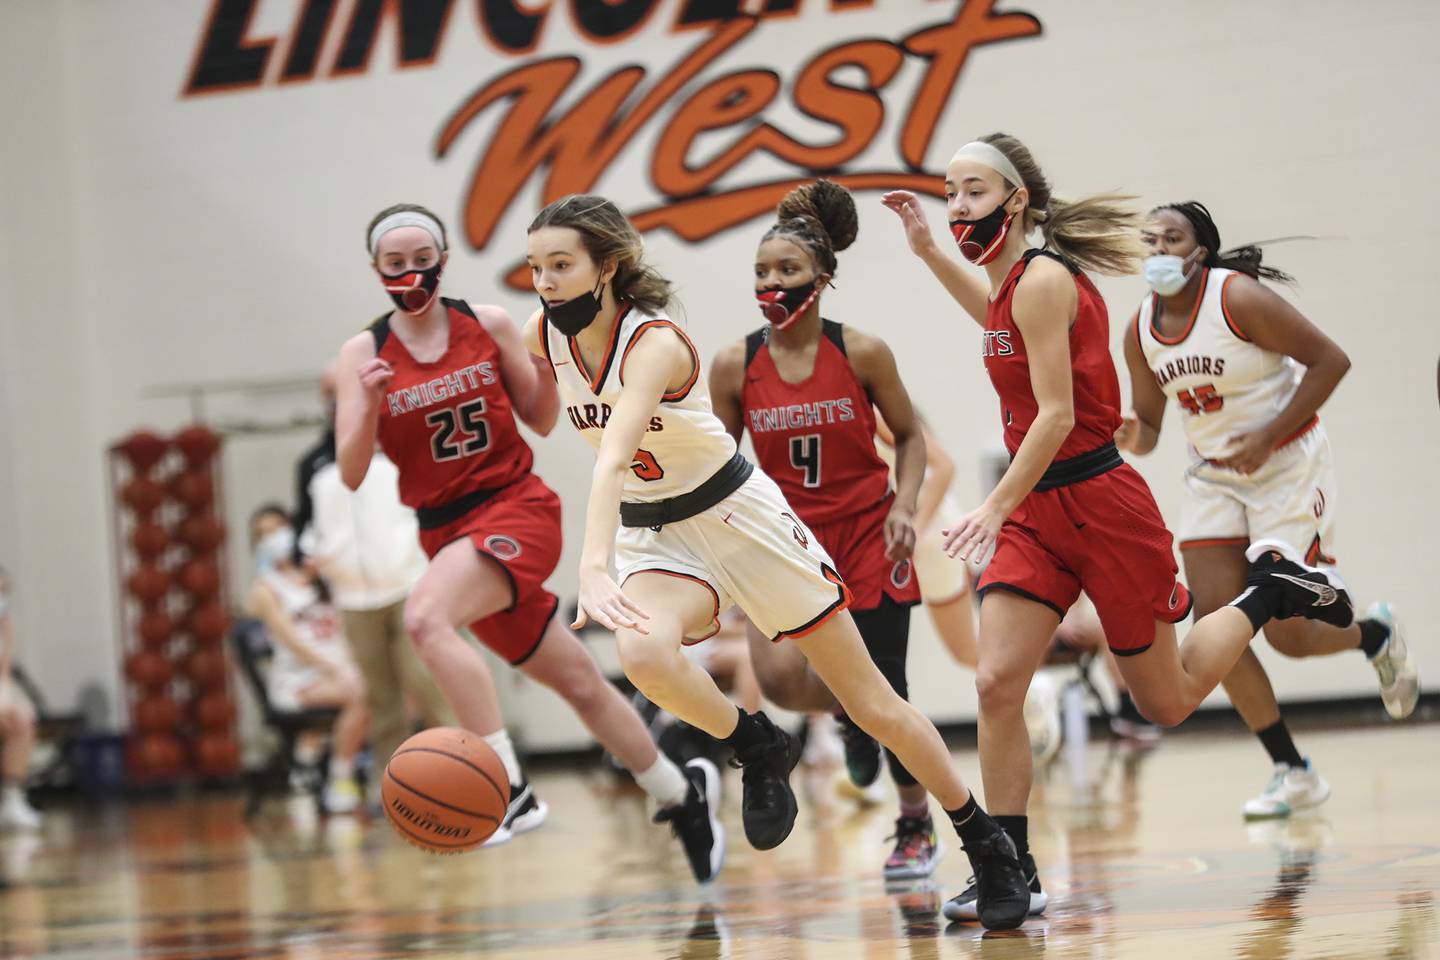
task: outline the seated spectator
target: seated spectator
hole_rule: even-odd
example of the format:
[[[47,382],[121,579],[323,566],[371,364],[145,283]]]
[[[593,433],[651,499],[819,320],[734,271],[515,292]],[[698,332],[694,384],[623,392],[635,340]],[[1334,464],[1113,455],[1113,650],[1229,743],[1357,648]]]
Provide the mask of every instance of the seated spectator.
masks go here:
[[[0,567],[0,829],[35,830],[40,827],[40,815],[27,801],[24,786],[35,742],[36,712],[14,676],[14,627],[9,606],[9,577]]]
[[[275,650],[267,675],[268,695],[274,707],[285,712],[334,706],[340,710],[331,735],[331,756],[323,804],[328,813],[349,813],[360,807],[361,795],[355,776],[355,760],[364,742],[367,724],[364,683],[343,639],[337,615],[320,580],[311,572],[293,563],[294,532],[287,512],[277,505],[267,504],[256,510],[251,519],[251,539],[258,571],[248,597],[248,611],[264,623]]]

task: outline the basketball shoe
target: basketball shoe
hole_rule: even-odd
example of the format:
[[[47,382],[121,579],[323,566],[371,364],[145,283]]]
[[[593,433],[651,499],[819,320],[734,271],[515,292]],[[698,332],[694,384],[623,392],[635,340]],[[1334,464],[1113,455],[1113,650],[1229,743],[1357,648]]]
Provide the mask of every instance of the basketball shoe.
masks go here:
[[[717,816],[720,799],[720,773],[713,763],[704,758],[695,758],[685,764],[684,773],[689,783],[685,802],[662,809],[655,814],[654,823],[670,823],[673,834],[681,842],[697,882],[704,884],[710,882],[718,873],[723,862],[725,850],[725,831]]]
[[[1307,566],[1292,546],[1276,540],[1258,540],[1245,551],[1251,566],[1247,579],[1247,591],[1262,588],[1275,589],[1280,600],[1275,615],[1277,619],[1286,619],[1299,616],[1344,628],[1354,623],[1354,606],[1344,583],[1332,569]]]
[[[1289,817],[1293,812],[1321,805],[1330,795],[1331,787],[1314,769],[1307,757],[1303,766],[1295,767],[1285,763],[1276,763],[1271,778],[1263,792],[1245,803],[1242,811],[1246,820],[1274,819]]]
[[[543,824],[548,814],[548,806],[534,794],[526,779],[519,784],[512,784],[510,801],[505,815],[498,829],[482,846],[488,847],[501,845],[513,839],[516,835],[536,829]]]
[[[902,816],[897,819],[893,838],[897,843],[884,866],[884,877],[885,881],[910,880],[928,877],[934,872],[944,852],[937,837],[932,818],[928,814],[923,817],[910,817]]]
[[[948,920],[962,922],[974,922],[980,920],[977,879],[979,872],[977,868],[975,877],[971,878],[969,886],[960,894],[945,903],[942,909],[943,916]],[[1041,886],[1033,856],[1028,852],[1020,858],[1022,874],[1027,886],[1029,895],[1028,916],[1039,916],[1043,913],[1048,903],[1048,897]],[[972,856],[972,865],[976,862]]]
[[[1374,602],[1366,609],[1366,617],[1383,623],[1389,630],[1389,638],[1370,662],[1380,681],[1382,700],[1391,719],[1404,719],[1413,712],[1418,701],[1419,690],[1417,665],[1400,624],[1389,604],[1384,602]]]
[[[1010,836],[1003,829],[997,828],[994,833],[982,840],[962,844],[971,865],[973,877],[970,888],[946,904],[942,911],[946,919],[958,919],[960,902],[968,896],[973,917],[988,929],[1013,929],[1019,927],[1032,912],[1034,899],[1033,886],[1033,861],[1029,861],[1031,869],[1027,871]]]
[[[860,788],[868,788],[877,781],[881,767],[881,748],[878,742],[842,712],[836,714],[841,739],[844,745],[844,754],[847,770],[851,783]]]
[[[789,781],[791,771],[798,762],[800,753],[787,733],[776,727],[767,715],[758,711],[752,717],[770,733],[768,740],[737,751],[729,765],[742,770],[742,818],[747,839],[755,849],[765,850],[776,847],[789,836],[798,812],[798,805]]]

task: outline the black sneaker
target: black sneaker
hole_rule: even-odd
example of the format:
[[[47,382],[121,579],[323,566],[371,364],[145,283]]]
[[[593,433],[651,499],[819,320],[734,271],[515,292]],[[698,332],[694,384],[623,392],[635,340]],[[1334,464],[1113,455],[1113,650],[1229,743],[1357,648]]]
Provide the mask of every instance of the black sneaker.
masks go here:
[[[981,924],[988,929],[1013,929],[1019,927],[1030,913],[1031,890],[1013,841],[1002,829],[998,829],[984,840],[968,842],[963,846],[972,866],[975,913]],[[947,903],[943,912],[948,919],[951,915],[951,904]]]
[[[963,922],[974,922],[979,920],[977,905],[977,887],[972,876],[967,887],[963,892],[946,903],[942,909],[942,913],[947,920]],[[1042,915],[1048,903],[1048,897],[1041,886],[1033,857],[1028,851],[1021,859],[1023,875],[1027,878],[1030,897],[1028,916]]]
[[[1282,599],[1276,614],[1277,619],[1303,617],[1346,629],[1354,622],[1354,607],[1344,583],[1333,571],[1307,566],[1289,545],[1273,540],[1260,540],[1252,544],[1245,553],[1251,565],[1247,580],[1247,589],[1266,588],[1277,589]]]
[[[775,848],[789,836],[798,812],[798,805],[789,781],[790,772],[798,761],[800,752],[793,749],[791,737],[778,727],[761,711],[752,715],[770,734],[768,741],[736,752],[730,762],[731,766],[742,770],[742,818],[747,839],[755,849],[765,850]]]
[[[512,839],[515,835],[533,830],[542,825],[548,815],[548,805],[538,798],[530,787],[527,780],[519,784],[511,784],[511,798],[505,815],[498,829],[483,845],[487,847],[501,845]]]
[[[705,885],[717,875],[723,862],[725,849],[725,831],[718,818],[720,794],[720,772],[708,759],[696,758],[686,764],[684,772],[690,786],[684,803],[657,811],[653,820],[657,823],[668,822],[676,838],[681,842],[697,882]]]
[[[845,759],[848,775],[854,785],[863,789],[875,783],[879,776],[881,768],[881,748],[878,742],[858,726],[845,713],[837,713],[836,717],[844,747]]]

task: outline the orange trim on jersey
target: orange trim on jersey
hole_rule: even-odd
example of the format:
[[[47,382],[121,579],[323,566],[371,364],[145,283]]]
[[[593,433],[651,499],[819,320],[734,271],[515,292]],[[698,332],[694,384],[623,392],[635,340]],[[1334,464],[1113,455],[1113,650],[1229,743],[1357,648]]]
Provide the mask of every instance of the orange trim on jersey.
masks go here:
[[[797,639],[802,638],[818,630],[831,620],[838,613],[848,608],[853,601],[852,593],[837,573],[822,562],[821,567],[822,577],[837,585],[841,594],[835,602],[810,622],[792,631],[781,631],[771,641],[776,642],[786,638]]]
[[[1250,542],[1249,537],[1223,537],[1219,538],[1210,538],[1186,540],[1179,543],[1179,549],[1183,550],[1219,546],[1248,546]]]
[[[1226,297],[1229,283],[1239,274],[1232,274],[1227,277],[1222,285],[1221,302],[1222,313],[1227,326],[1234,335],[1243,342],[1252,342],[1251,338],[1242,331],[1232,317],[1228,308]]]
[[[1305,558],[1305,563],[1311,566],[1315,566],[1319,563],[1323,563],[1331,566],[1337,565],[1335,559],[1323,552],[1319,534],[1317,533],[1306,553]]]
[[[1304,424],[1288,437],[1276,444],[1275,449],[1280,449],[1300,439],[1314,429],[1320,422],[1318,414],[1314,414],[1311,419]]]
[[[700,369],[700,363],[698,352],[687,334],[672,321],[665,319],[653,319],[642,324],[633,332],[621,357],[619,379],[622,386],[624,381],[624,367],[630,352],[645,331],[656,326],[669,326],[679,335],[689,350],[692,358],[692,371],[685,383],[675,390],[662,394],[661,402],[679,402],[687,396],[698,380]]]
[[[694,639],[682,638],[682,645],[694,645],[710,638],[720,632],[721,626],[719,622],[720,608],[720,603],[717,591],[709,582],[693,575],[659,568],[643,568],[634,571],[627,576],[626,580],[640,573],[655,573],[682,579],[693,582],[705,587],[711,594],[714,606],[712,617],[714,629],[702,637]]]
[[[590,385],[591,391],[598,396],[613,362],[622,324],[630,309],[631,305],[627,302],[622,306],[613,323],[610,340],[597,375],[592,375],[584,362],[574,337],[566,337],[572,358]]]
[[[1210,269],[1205,267],[1202,274],[1201,285],[1185,327],[1177,337],[1169,338],[1160,333],[1156,325],[1160,313],[1158,295],[1152,294],[1154,298],[1150,325],[1152,334],[1158,342],[1168,346],[1175,346],[1185,341],[1192,331],[1207,290]]]

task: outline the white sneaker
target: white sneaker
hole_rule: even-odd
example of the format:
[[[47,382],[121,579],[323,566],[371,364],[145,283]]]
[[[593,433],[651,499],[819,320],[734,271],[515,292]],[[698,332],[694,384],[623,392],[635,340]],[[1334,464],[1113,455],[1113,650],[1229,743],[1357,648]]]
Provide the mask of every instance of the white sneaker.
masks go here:
[[[327,814],[349,814],[359,809],[363,800],[362,793],[354,777],[334,778],[328,783],[322,797],[322,807]]]
[[[807,733],[805,747],[801,757],[801,762],[810,767],[839,766],[845,759],[844,744],[839,735],[837,722],[832,714],[826,713],[810,714],[807,720]]]
[[[1029,736],[1033,764],[1042,766],[1050,761],[1060,749],[1063,740],[1060,713],[1059,690],[1053,678],[1043,671],[1039,671],[1032,678],[1023,707],[1023,716]]]
[[[22,793],[17,790],[13,792],[7,791],[3,801],[0,801],[0,829],[20,831],[38,831],[41,826],[41,817],[38,811],[31,807]]]
[[[1389,716],[1397,720],[1407,718],[1415,708],[1419,697],[1418,667],[1406,640],[1400,623],[1388,602],[1374,602],[1366,609],[1366,618],[1379,620],[1389,628],[1390,636],[1377,654],[1370,661],[1380,681],[1382,700]]]
[[[1305,767],[1293,767],[1283,763],[1276,763],[1271,778],[1263,792],[1245,803],[1243,809],[1246,820],[1285,818],[1300,810],[1317,806],[1329,798],[1331,787],[1313,768],[1307,758]]]
[[[493,847],[507,843],[517,835],[536,829],[544,823],[548,816],[548,805],[533,792],[527,780],[520,784],[511,786],[511,797],[506,814],[496,832],[481,845],[485,847]]]

